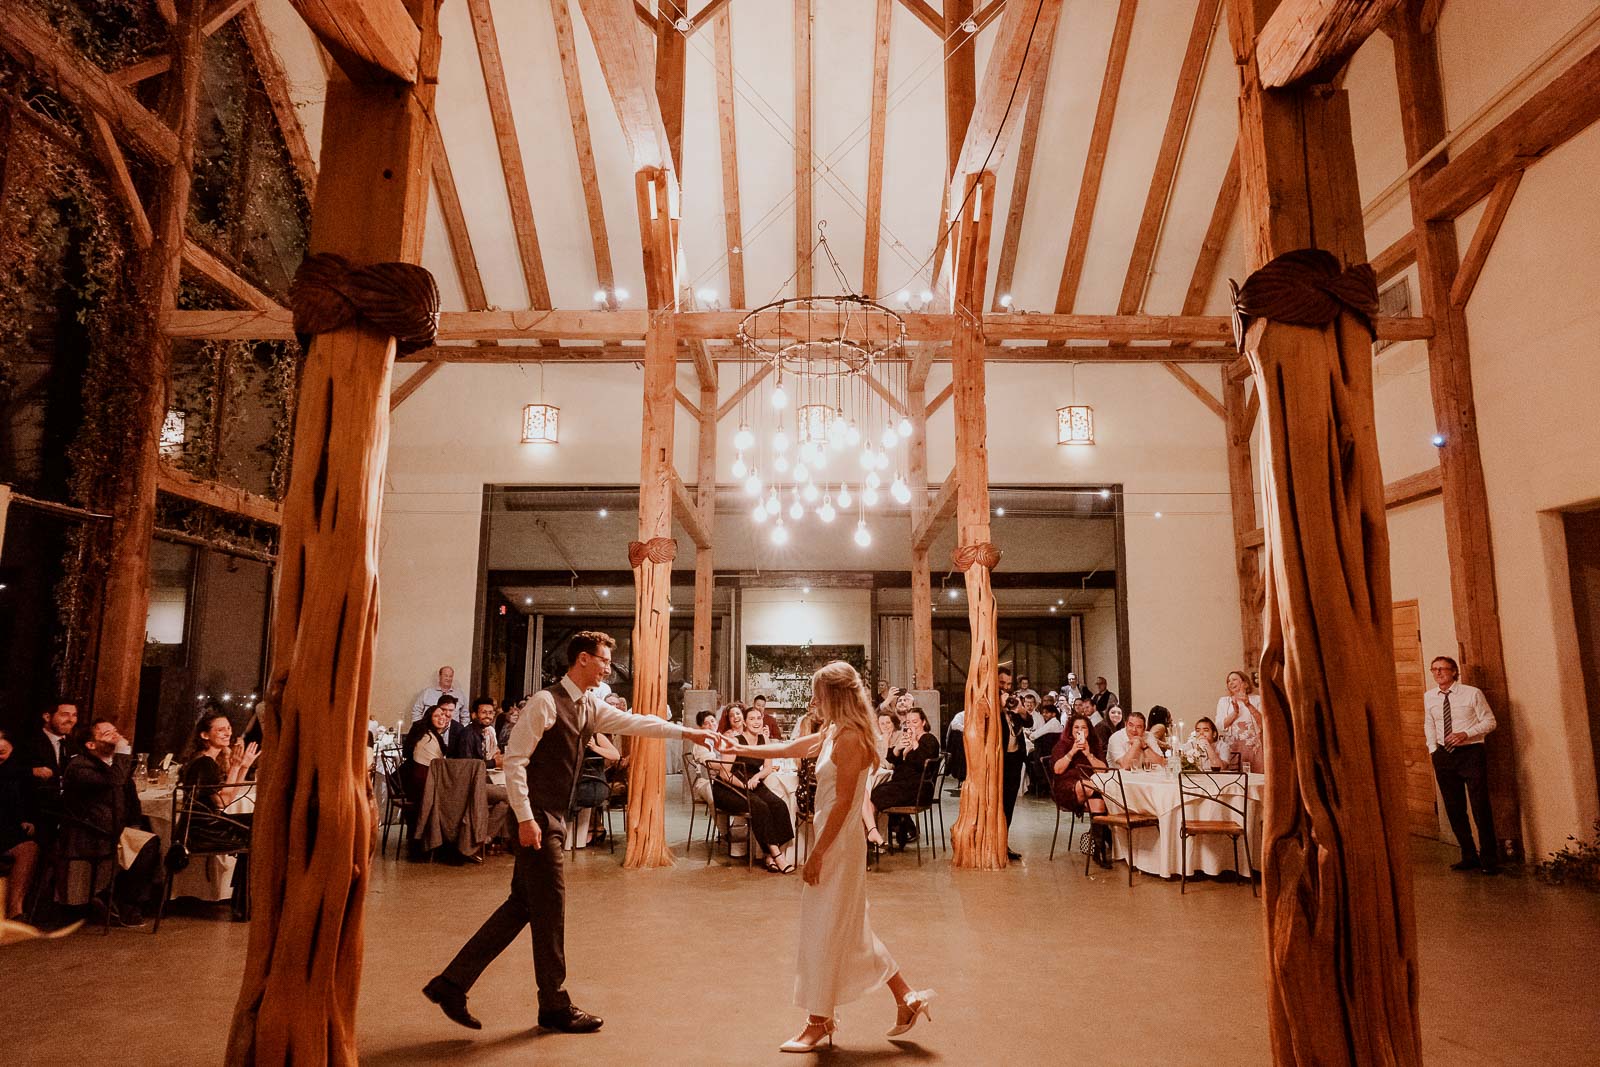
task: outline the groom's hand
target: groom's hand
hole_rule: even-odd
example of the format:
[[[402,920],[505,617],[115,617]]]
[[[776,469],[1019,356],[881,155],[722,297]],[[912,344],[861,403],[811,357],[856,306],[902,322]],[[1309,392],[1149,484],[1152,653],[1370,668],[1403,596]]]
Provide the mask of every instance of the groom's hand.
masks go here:
[[[536,820],[529,820],[518,823],[518,839],[520,847],[537,850],[542,846],[542,831]]]
[[[687,734],[698,743],[715,751],[721,752],[726,744],[726,739],[716,732],[700,729],[690,729]]]

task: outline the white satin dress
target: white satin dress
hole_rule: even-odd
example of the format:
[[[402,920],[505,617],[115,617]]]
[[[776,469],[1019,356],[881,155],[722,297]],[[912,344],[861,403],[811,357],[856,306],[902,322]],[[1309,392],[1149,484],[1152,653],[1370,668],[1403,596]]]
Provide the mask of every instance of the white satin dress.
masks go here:
[[[857,816],[864,800],[868,775],[863,774],[852,797],[838,798],[838,774],[832,758],[833,732],[830,728],[817,761],[814,825],[820,833],[835,805],[842,802],[851,814],[826,855],[823,874],[817,885],[802,885],[800,913],[800,940],[795,988],[795,1005],[816,1017],[832,1017],[837,1006],[852,1001],[884,983],[899,969],[870,926],[865,882],[867,847]]]

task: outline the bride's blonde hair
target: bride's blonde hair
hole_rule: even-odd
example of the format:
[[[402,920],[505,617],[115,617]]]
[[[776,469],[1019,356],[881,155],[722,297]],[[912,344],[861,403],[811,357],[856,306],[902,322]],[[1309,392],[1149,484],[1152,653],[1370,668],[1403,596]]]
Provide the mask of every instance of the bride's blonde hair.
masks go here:
[[[874,732],[874,714],[863,681],[854,667],[844,661],[834,661],[815,671],[812,683],[813,694],[825,728],[836,725],[838,734],[855,734],[866,752],[871,754],[872,764],[875,768],[879,762]]]

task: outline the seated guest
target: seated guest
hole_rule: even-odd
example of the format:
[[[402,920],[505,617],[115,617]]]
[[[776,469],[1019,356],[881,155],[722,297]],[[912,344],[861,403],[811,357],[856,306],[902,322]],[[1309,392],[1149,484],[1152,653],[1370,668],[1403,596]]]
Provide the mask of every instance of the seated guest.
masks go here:
[[[77,725],[78,709],[73,701],[61,699],[48,703],[42,713],[40,726],[25,733],[18,741],[17,757],[29,776],[31,796],[29,804],[42,844],[47,845],[54,838],[55,816],[60,813],[63,787],[62,769],[71,757],[82,752],[84,748],[72,734]]]
[[[1170,712],[1163,706],[1158,705],[1152,707],[1146,718],[1147,724],[1147,734],[1150,735],[1159,752],[1164,756],[1169,755],[1171,747],[1180,739],[1171,736],[1173,730]]]
[[[1169,727],[1167,723],[1159,723],[1152,726],[1147,726],[1147,734],[1155,751],[1164,759],[1171,753],[1172,741],[1169,737]]]
[[[690,792],[701,801],[714,807],[715,803],[712,796],[711,775],[706,763],[716,757],[708,746],[697,743],[685,747],[684,753],[687,763],[686,772],[689,777]],[[696,727],[703,730],[715,730],[717,714],[710,710],[703,710],[695,716]]]
[[[816,771],[816,757],[801,759],[799,763],[795,801],[797,822],[811,819],[814,814],[817,782]],[[816,732],[821,728],[821,715],[814,696],[808,704],[805,714],[797,718],[795,737],[807,736]]]
[[[743,733],[751,740],[747,743],[758,744],[770,743],[774,735],[773,725],[767,717],[764,698],[746,710]],[[781,730],[777,733],[781,738]]]
[[[1134,712],[1127,715],[1125,728],[1110,736],[1106,750],[1106,760],[1112,766],[1127,770],[1136,770],[1162,762],[1162,758],[1153,746],[1146,729],[1146,721],[1143,714]]]
[[[178,835],[192,851],[215,851],[248,846],[250,814],[227,811],[249,788],[246,779],[259,754],[256,743],[246,744],[236,757],[231,748],[232,726],[228,716],[218,713],[205,713],[197,723],[194,738],[195,753],[182,770],[180,780],[185,788],[192,791],[192,807],[195,812],[188,826],[177,828]],[[244,921],[247,915],[248,887],[248,853],[237,856],[232,881],[232,910],[235,921]],[[169,869],[181,861],[181,852],[169,850]]]
[[[467,725],[463,728],[452,731],[451,750],[447,753],[450,758],[482,760],[488,767],[500,767],[504,761],[494,726],[496,714],[494,701],[487,697],[481,697],[474,701],[472,712]]]
[[[495,719],[494,727],[498,748],[503,752],[506,747],[512,729],[518,721],[529,699],[525,696],[514,702],[508,701],[506,706]]]
[[[1102,746],[1108,746],[1111,735],[1122,729],[1124,722],[1123,712],[1120,706],[1111,706],[1103,713],[1096,708],[1092,699],[1086,697],[1079,700],[1076,705],[1078,714],[1086,714],[1094,724],[1094,729]]]
[[[601,732],[591,735],[586,746],[578,780],[575,786],[569,821],[574,831],[567,837],[566,848],[570,851],[582,849],[601,840],[605,831],[604,818],[595,818],[595,812],[602,812],[609,803],[611,793],[606,771],[621,762],[622,756],[611,738]]]
[[[876,715],[877,733],[875,740],[880,761],[885,761],[893,740],[901,729],[900,717],[894,707],[895,698],[891,697],[880,706]]]
[[[104,719],[94,721],[84,751],[70,758],[63,769],[63,809],[67,819],[61,831],[67,860],[85,862],[69,865],[69,896],[78,871],[87,879],[95,862],[112,873],[112,917],[124,926],[142,925],[142,910],[148,905],[157,884],[161,850],[158,836],[142,833],[133,861],[120,871],[119,846],[125,829],[143,830],[146,822],[140,808],[133,776],[133,759],[115,724]],[[89,886],[87,896],[99,892],[100,885]]]
[[[788,736],[791,740],[814,733],[820,728],[821,724],[820,714],[817,709],[815,701],[813,699],[808,705],[805,713],[797,718]]]
[[[1052,797],[1059,808],[1079,814],[1105,812],[1105,805],[1096,792],[1091,780],[1093,775],[1107,766],[1097,739],[1087,717],[1074,715],[1067,729],[1061,733],[1052,752]],[[1092,837],[1085,835],[1095,860],[1104,868],[1111,865],[1102,835],[1097,834]]]
[[[1063,729],[1056,706],[1047,695],[1039,713],[1043,724],[1027,734],[1033,748],[1028,764],[1028,773],[1030,792],[1040,796],[1049,795],[1051,787],[1046,765],[1050,759],[1057,740]]]
[[[869,829],[868,838],[873,844],[882,845],[885,840],[876,827],[877,812],[883,808],[918,806],[931,802],[935,782],[931,779],[923,783],[924,766],[939,756],[938,741],[929,730],[926,718],[920,708],[912,707],[905,712],[902,728],[896,732],[890,741],[887,758],[892,776],[871,790],[866,809]],[[908,818],[902,818],[899,826],[891,828],[901,847],[915,838],[915,823]],[[908,829],[905,825],[908,821],[914,823]]]
[[[1208,717],[1202,717],[1197,721],[1191,741],[1203,749],[1199,761],[1200,769],[1208,771],[1218,771],[1226,769],[1230,764],[1231,755],[1227,742],[1220,741],[1217,729],[1213,721]]]
[[[730,768],[719,766],[713,787],[717,810],[730,814],[746,814],[754,846],[760,846],[766,854],[765,865],[768,870],[781,873],[792,871],[793,867],[782,862],[783,850],[795,836],[787,804],[766,786],[765,779],[777,769],[767,761],[752,757],[740,757]],[[722,734],[734,743],[753,747],[764,744],[766,739],[749,731],[747,716],[758,712],[755,707],[743,711],[736,705],[730,705],[721,717]]]
[[[402,744],[403,763],[401,768],[402,778],[409,797],[421,801],[426,781],[428,766],[436,759],[447,757],[456,735],[460,728],[454,721],[455,707],[454,698],[446,697],[432,707],[412,725]]]
[[[29,810],[29,776],[19,759],[14,758],[14,747],[5,733],[0,730],[0,855],[10,866],[5,900],[0,902],[4,909],[0,916],[7,920],[15,920],[22,914],[25,899],[31,885],[39,854],[39,845],[35,837],[36,828]]]

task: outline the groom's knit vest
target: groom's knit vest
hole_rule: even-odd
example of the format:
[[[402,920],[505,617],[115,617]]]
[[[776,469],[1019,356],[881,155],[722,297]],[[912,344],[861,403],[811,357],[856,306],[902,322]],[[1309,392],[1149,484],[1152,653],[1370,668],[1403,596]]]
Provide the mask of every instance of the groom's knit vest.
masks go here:
[[[582,708],[569,695],[560,680],[544,690],[553,698],[557,713],[555,722],[548,726],[530,758],[526,769],[530,801],[533,809],[564,820],[571,802],[584,746],[588,738],[584,737]]]

